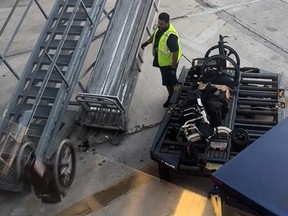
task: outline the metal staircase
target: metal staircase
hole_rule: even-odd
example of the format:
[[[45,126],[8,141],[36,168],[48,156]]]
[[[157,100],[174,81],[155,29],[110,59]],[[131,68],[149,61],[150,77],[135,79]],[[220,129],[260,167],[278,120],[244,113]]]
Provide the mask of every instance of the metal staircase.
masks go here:
[[[122,0],[115,8],[115,12],[111,20],[111,24],[108,29],[99,52],[99,54],[96,59],[96,63],[87,85],[87,93],[81,93],[76,98],[77,102],[82,105],[82,112],[79,121],[84,128],[113,131],[112,144],[119,144],[126,131],[126,112],[129,108],[140,70],[140,66],[143,61],[141,55],[143,51],[139,50],[140,45],[145,29],[149,35],[153,20],[158,9],[159,0],[145,0],[141,1],[135,0]]]
[[[22,190],[16,177],[15,163],[13,162],[20,147],[24,142],[31,141],[36,144],[36,149],[35,153],[37,160],[45,162],[50,160],[57,149],[59,144],[54,139],[61,128],[63,117],[65,113],[75,86],[78,83],[79,75],[97,27],[100,22],[104,12],[104,7],[107,0],[58,0],[54,6],[24,70],[9,104],[5,111],[4,118],[1,124],[0,160],[0,189],[16,191]],[[15,137],[16,132],[19,128],[23,128],[21,136]],[[12,137],[18,141],[13,142],[6,137]],[[17,125],[12,128],[11,125]]]

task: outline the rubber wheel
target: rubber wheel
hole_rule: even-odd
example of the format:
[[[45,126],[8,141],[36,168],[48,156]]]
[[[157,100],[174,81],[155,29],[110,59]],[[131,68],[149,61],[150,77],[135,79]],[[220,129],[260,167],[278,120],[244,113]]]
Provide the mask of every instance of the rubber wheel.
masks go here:
[[[214,84],[223,84],[231,87],[239,84],[240,69],[238,65],[230,58],[226,56],[220,55],[216,55],[208,58],[203,64],[201,68],[201,70],[202,78],[203,82],[210,82]],[[231,64],[232,67],[227,68],[227,62]]]
[[[60,193],[65,194],[66,189],[70,187],[74,179],[76,170],[76,158],[75,151],[71,144],[70,140],[66,139],[61,142],[55,155],[55,160],[54,164],[53,171],[55,182],[57,188]]]
[[[197,165],[199,161],[199,156],[198,152],[196,148],[192,146],[189,146],[186,150],[182,152],[181,157],[181,163],[185,165],[191,165],[189,166]]]
[[[225,54],[225,56],[226,56],[234,60],[237,65],[240,66],[240,58],[238,54],[234,49],[229,46],[225,45],[223,45],[224,50]],[[220,55],[219,51],[218,51],[219,49],[219,45],[214,45],[216,46],[212,46],[207,52],[206,51],[205,58],[208,58],[214,55],[215,55]],[[213,51],[214,51],[217,50],[218,52],[216,52],[215,51],[213,55]]]
[[[32,164],[32,163],[35,158],[35,150],[36,148],[34,143],[30,142],[25,142],[20,148],[16,161],[16,177],[18,181],[22,181],[21,180],[26,173],[26,167]]]
[[[234,149],[240,151],[247,147],[247,146],[249,143],[249,136],[248,132],[245,129],[239,128],[232,130],[231,136],[232,140],[232,145]]]
[[[170,169],[168,167],[161,163],[158,163],[158,170],[159,178],[162,180],[168,181],[170,176]]]

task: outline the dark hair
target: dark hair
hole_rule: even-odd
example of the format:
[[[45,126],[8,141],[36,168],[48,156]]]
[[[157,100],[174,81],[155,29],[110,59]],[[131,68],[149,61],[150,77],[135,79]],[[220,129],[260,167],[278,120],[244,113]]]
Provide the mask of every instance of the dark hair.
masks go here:
[[[164,20],[167,24],[170,20],[170,17],[168,13],[162,12],[164,13],[159,14],[159,15],[158,19],[160,20]]]

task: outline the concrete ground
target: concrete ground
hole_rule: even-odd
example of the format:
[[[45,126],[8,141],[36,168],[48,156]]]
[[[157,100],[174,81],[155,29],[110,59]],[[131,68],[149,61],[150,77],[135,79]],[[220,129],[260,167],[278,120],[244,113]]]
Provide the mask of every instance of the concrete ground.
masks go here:
[[[0,215],[22,216],[35,215],[97,215],[101,216],[120,215],[132,216],[151,215],[156,216],[179,215],[187,216],[214,215],[211,202],[207,198],[207,192],[212,186],[209,179],[205,178],[172,174],[170,183],[162,182],[157,178],[157,168],[155,164],[150,158],[149,151],[158,128],[154,125],[160,122],[165,111],[162,105],[167,97],[166,89],[161,86],[161,78],[158,69],[152,67],[151,47],[146,48],[144,58],[144,62],[128,114],[128,127],[130,131],[139,130],[140,132],[126,136],[119,146],[114,146],[104,142],[101,137],[94,140],[87,152],[76,152],[78,160],[76,178],[67,195],[61,203],[53,205],[42,204],[33,194],[13,194],[6,192],[0,192]],[[229,35],[228,42],[238,53],[241,59],[241,67],[257,67],[283,74],[283,85],[287,84],[288,74],[286,70],[288,61],[288,31],[286,18],[288,10],[288,0],[182,0],[166,0],[160,2],[160,12],[165,11],[171,15],[172,21],[180,36],[184,54],[190,61],[194,58],[203,57],[208,48],[217,43],[219,34]],[[26,23],[12,50],[8,55],[8,60],[19,74],[23,68],[45,20],[43,18],[35,19],[36,14],[41,18],[41,14],[35,12],[32,17],[33,23]],[[1,79],[0,106],[0,112],[3,113],[7,103],[17,81],[3,64],[0,68]],[[2,26],[12,5],[12,0],[0,0],[0,26]],[[2,35],[0,42],[0,53],[4,52],[9,35]],[[38,1],[49,11],[54,1],[44,0]],[[232,209],[224,208],[224,215],[245,215],[242,213],[232,213]],[[179,67],[185,66],[190,68],[190,62],[182,57]],[[26,0],[21,3],[25,6]],[[13,27],[8,25],[7,29]]]

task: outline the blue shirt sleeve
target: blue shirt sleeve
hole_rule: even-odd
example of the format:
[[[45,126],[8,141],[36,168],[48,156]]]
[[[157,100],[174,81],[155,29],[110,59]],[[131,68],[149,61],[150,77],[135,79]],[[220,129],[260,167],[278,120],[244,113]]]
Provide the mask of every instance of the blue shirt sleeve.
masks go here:
[[[175,52],[179,51],[178,42],[178,37],[176,35],[172,34],[170,34],[167,40],[167,45],[170,51],[171,52]]]

